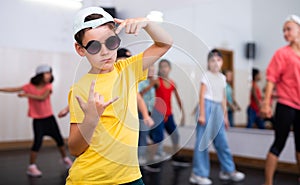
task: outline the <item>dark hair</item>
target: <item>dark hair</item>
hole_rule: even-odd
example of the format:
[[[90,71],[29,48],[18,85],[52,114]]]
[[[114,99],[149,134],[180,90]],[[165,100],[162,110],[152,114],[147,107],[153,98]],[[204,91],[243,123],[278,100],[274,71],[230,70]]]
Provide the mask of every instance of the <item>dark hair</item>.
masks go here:
[[[128,49],[124,48],[119,48],[117,51],[117,58],[124,58],[122,57],[126,58],[131,57],[130,51]]]
[[[159,68],[160,68],[162,63],[167,63],[170,68],[171,68],[171,64],[170,61],[169,61],[165,59],[161,59],[159,63]],[[159,69],[158,72],[158,76],[161,76],[160,71]]]
[[[35,75],[35,76],[31,78],[30,83],[31,83],[36,86],[39,85],[44,84],[44,73],[40,73],[42,74]],[[54,80],[54,78],[52,74],[51,75],[50,83],[52,83]]]
[[[252,80],[254,81],[256,76],[258,75],[260,71],[256,68],[253,68],[252,71]]]
[[[215,56],[219,56],[219,57],[223,58],[223,57],[222,53],[218,50],[217,49],[213,49],[209,52],[208,56],[207,61],[211,60],[209,59]]]
[[[169,61],[166,59],[161,59],[159,63],[159,66],[162,65],[160,64],[164,62],[168,64],[171,69],[171,65],[170,61]]]
[[[90,28],[86,28],[82,30],[81,30],[74,35],[74,38],[79,45],[82,45],[82,41],[84,34],[87,30],[92,29]],[[92,15],[88,15],[84,20],[84,22],[87,22],[93,20],[98,19],[103,17],[103,15],[99,14],[90,14]],[[115,28],[114,24],[112,22],[108,22],[108,23],[102,25],[108,25],[110,29],[114,30]]]

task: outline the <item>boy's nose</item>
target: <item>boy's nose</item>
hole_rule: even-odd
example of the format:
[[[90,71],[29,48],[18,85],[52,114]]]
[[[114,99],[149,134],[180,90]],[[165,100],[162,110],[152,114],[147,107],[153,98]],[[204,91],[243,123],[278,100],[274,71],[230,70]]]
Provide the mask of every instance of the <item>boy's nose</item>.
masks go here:
[[[100,52],[101,55],[107,55],[109,51],[109,49],[104,45],[106,44],[102,44],[102,46]]]

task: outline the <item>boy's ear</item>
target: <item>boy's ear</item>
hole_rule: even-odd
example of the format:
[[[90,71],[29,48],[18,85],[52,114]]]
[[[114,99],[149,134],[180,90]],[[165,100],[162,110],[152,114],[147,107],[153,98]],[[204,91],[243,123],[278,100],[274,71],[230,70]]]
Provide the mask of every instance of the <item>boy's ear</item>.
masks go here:
[[[75,45],[75,49],[78,54],[83,57],[84,56],[85,56],[84,48],[76,42]]]

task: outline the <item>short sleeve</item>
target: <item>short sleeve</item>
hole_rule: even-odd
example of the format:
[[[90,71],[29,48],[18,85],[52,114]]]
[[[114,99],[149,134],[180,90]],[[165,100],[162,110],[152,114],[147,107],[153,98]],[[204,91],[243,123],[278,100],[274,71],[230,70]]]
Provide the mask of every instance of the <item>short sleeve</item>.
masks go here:
[[[148,73],[148,69],[144,70],[143,69],[143,52],[136,55],[135,55],[131,57],[127,58],[123,60],[119,60],[116,65],[119,71],[123,71],[123,70],[127,69],[135,74],[136,80],[139,82],[147,79]]]
[[[26,84],[22,86],[22,90],[25,92],[29,92],[30,84]]]
[[[274,83],[278,82],[279,79],[285,66],[284,64],[285,62],[284,58],[282,54],[281,50],[278,50],[273,56],[267,68],[266,72],[266,76],[267,80],[272,82]]]
[[[76,86],[74,86],[70,89],[68,97],[69,110],[70,114],[70,123],[82,123],[84,118],[84,114],[80,107],[80,106],[76,98],[76,96],[82,97],[81,98],[85,101],[87,101],[83,99],[85,99],[81,94],[78,87],[77,89]]]
[[[207,74],[205,73],[202,78],[200,82],[202,83],[200,84],[203,84],[207,86],[208,84]]]

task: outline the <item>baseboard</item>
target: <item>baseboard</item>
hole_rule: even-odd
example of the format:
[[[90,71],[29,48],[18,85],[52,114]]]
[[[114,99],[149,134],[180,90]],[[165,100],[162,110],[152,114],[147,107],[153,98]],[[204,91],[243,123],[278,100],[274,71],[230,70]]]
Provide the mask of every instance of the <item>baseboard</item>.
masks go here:
[[[0,151],[15,150],[23,149],[27,149],[31,148],[33,140],[27,140],[25,141],[14,141],[4,142],[0,142]],[[49,147],[56,146],[56,144],[54,140],[49,138],[45,138],[43,141],[42,146],[45,147]],[[67,143],[67,139],[64,139],[65,143]]]
[[[234,161],[236,165],[254,168],[260,169],[264,169],[265,167],[265,160],[247,157],[239,156],[233,156]],[[277,169],[275,170],[282,172],[290,173],[295,174],[299,174],[299,171],[297,165],[295,164],[283,162],[278,162]],[[194,151],[190,149],[182,149],[180,152],[181,155],[184,155],[192,158],[193,157],[193,153]],[[216,153],[210,152],[210,159],[215,162],[219,160],[218,159]]]

